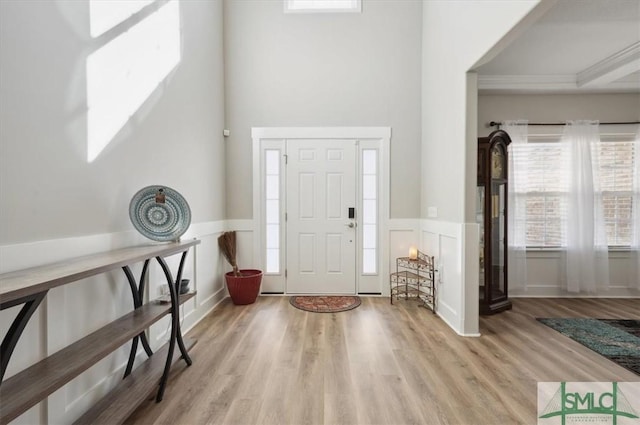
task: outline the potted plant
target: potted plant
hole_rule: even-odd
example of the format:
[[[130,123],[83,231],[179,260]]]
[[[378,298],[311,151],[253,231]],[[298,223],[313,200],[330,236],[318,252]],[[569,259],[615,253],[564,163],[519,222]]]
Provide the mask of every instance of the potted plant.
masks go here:
[[[259,293],[263,271],[254,269],[247,269],[239,270],[236,261],[236,231],[223,232],[218,239],[218,243],[220,250],[225,258],[232,267],[233,270],[225,274],[225,279],[228,291],[234,304],[239,305],[244,305],[254,303]]]

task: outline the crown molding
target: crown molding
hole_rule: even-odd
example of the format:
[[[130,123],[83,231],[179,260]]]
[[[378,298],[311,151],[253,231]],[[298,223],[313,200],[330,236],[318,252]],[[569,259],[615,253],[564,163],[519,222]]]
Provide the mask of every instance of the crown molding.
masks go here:
[[[571,90],[576,88],[576,79],[575,75],[478,75],[478,88],[482,90]]]
[[[566,74],[562,75],[478,75],[478,90],[482,92],[517,93],[569,93],[592,92],[636,92],[640,91],[640,83],[632,81],[613,81],[606,85],[594,86],[579,86],[577,76],[572,74]]]

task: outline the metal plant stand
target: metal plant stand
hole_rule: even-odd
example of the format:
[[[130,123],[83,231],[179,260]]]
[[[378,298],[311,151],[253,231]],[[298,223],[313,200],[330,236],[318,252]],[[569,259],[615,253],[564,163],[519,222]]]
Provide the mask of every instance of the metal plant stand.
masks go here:
[[[434,257],[430,256],[418,251],[416,260],[408,257],[400,257],[396,259],[396,272],[391,274],[390,279],[390,301],[392,305],[395,299],[403,298],[407,300],[413,297],[419,301],[419,305],[428,308],[435,314],[437,306],[436,304],[435,267]]]

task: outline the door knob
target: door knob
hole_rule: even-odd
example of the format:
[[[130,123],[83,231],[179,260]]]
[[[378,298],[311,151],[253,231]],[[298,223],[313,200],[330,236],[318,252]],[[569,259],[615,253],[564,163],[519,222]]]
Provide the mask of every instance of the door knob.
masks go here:
[[[351,222],[345,225],[350,228],[354,228],[355,227],[355,223],[353,222]]]

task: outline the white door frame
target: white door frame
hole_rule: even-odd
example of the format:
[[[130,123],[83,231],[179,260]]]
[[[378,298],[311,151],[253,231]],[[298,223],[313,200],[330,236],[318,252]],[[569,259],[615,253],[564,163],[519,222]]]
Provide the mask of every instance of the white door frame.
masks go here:
[[[284,170],[284,152],[286,140],[305,139],[334,139],[358,141],[357,155],[359,159],[363,149],[374,149],[378,151],[378,219],[377,272],[372,274],[363,274],[361,260],[361,218],[358,214],[358,252],[356,266],[356,292],[361,293],[386,293],[384,285],[388,285],[388,239],[390,168],[390,149],[391,127],[256,127],[252,129],[253,157],[253,209],[254,259],[260,269],[266,270],[266,255],[265,190],[265,168],[263,152],[267,149],[281,152],[280,170]],[[281,268],[278,273],[264,273],[262,288],[263,293],[286,293],[286,280],[284,266],[284,211],[282,206],[286,204],[283,172],[280,176],[280,224],[280,262]],[[358,212],[362,207],[362,197],[358,194]],[[359,181],[362,173],[358,171]]]

